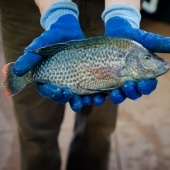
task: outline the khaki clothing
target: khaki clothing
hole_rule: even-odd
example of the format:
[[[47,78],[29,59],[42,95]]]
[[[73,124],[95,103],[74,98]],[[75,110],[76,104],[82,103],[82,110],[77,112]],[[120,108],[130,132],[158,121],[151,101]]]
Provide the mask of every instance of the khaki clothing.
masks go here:
[[[21,149],[21,170],[60,170],[61,161],[57,137],[59,133],[60,128],[64,115],[65,106],[54,102],[41,96],[36,90],[35,85],[30,85],[20,93],[13,97],[14,106],[16,118],[18,125],[19,134]],[[115,127],[117,114],[117,107],[109,100],[99,107],[89,106],[82,109],[79,113],[75,113],[75,121],[74,136],[70,146],[70,150],[68,155],[67,168],[69,170],[107,170],[108,159],[110,146],[110,136]],[[30,44],[32,40],[40,35],[43,31],[40,25],[40,16],[39,11],[33,0],[1,0],[1,18],[3,42],[6,62],[11,62],[16,60],[23,52],[24,48]],[[104,31],[103,21],[101,19],[101,14],[104,8],[104,1],[99,2],[96,0],[86,1],[88,0],[77,0],[76,3],[78,4],[80,12],[80,22],[84,32],[85,32],[86,36],[95,36],[102,35]]]

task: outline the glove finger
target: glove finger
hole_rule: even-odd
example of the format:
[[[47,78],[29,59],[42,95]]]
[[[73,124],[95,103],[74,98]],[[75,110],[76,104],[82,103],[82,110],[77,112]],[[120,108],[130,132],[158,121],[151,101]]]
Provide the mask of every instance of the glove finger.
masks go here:
[[[51,84],[45,84],[37,83],[37,87],[38,91],[42,96],[47,97],[53,100],[56,100],[62,98],[62,96],[63,92],[61,88],[55,85]]]
[[[148,95],[153,91],[155,90],[158,82],[156,79],[142,79],[138,81],[137,84],[137,90],[142,94]]]
[[[25,53],[17,59],[15,63],[14,62],[14,67],[13,69],[14,73],[18,76],[22,76],[32,69],[34,66],[42,60],[42,57],[40,55],[33,53],[31,53],[31,51],[39,48],[45,45],[48,45],[45,43],[50,43],[48,42],[48,38],[49,38],[50,39],[50,36],[48,35],[49,36],[47,39],[47,37],[41,37],[41,36],[33,40],[32,42],[29,46],[25,48]]]
[[[77,112],[81,110],[83,106],[83,102],[81,97],[77,95],[75,95],[70,99],[69,103],[71,108],[74,112]]]
[[[120,17],[114,17],[110,19],[109,19],[106,24],[105,35],[108,36],[112,36],[134,40],[141,44],[146,48],[154,52],[170,53],[170,37],[164,37],[158,34],[156,34],[132,27],[128,21]]]
[[[123,102],[126,98],[126,97],[123,93],[121,89],[115,89],[111,91],[110,96],[111,101],[115,104],[119,104]]]
[[[14,64],[13,70],[15,75],[16,74],[18,76],[22,76],[32,69],[38,62],[42,60],[41,56],[36,54],[25,53],[20,57],[18,58]]]
[[[93,97],[93,103],[95,106],[99,106],[103,104],[106,98],[106,95],[102,94],[95,94]]]
[[[137,90],[136,83],[132,81],[126,81],[122,86],[122,90],[126,96],[127,97],[133,100],[135,100],[143,95]]]
[[[62,88],[62,97],[58,99],[59,98],[57,98],[53,100],[61,104],[65,104],[72,98],[73,94],[72,90],[68,88]]]
[[[111,35],[109,36],[113,36],[121,38],[125,38],[133,40],[139,43],[149,50],[155,52],[166,53],[170,53],[170,46],[167,44],[170,44],[170,38],[167,37],[167,38],[157,34],[152,34],[154,33],[147,32],[143,30],[126,27],[122,27],[124,28],[119,28],[112,30],[112,32],[106,33]]]
[[[88,95],[86,96],[82,96],[82,99],[83,105],[92,105],[93,102],[92,97],[93,96]]]
[[[169,47],[170,42],[170,38],[161,36],[162,35],[151,33],[152,32],[147,32],[143,30],[135,29],[134,28],[134,32],[133,34],[134,38],[133,39],[141,44],[148,49],[154,52],[170,53],[170,45]]]

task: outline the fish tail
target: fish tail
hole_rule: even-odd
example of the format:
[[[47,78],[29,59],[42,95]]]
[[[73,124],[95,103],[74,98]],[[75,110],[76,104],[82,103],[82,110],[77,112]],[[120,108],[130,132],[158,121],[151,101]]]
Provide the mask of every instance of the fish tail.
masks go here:
[[[2,74],[4,86],[6,96],[9,97],[14,95],[21,91],[21,90],[29,84],[33,82],[32,81],[31,72],[29,72],[23,76],[21,77],[16,76],[13,72],[13,67],[14,63],[9,63],[5,65],[2,70]]]

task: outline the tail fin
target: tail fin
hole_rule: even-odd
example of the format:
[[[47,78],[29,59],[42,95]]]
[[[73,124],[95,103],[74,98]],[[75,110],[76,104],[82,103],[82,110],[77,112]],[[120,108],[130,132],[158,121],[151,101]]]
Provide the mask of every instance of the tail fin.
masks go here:
[[[9,63],[5,65],[2,70],[3,84],[4,82],[5,93],[7,97],[12,96],[18,93],[19,92],[25,87],[29,84],[32,83],[31,72],[29,72],[25,75],[21,77],[16,76],[13,72],[13,67],[14,63]]]

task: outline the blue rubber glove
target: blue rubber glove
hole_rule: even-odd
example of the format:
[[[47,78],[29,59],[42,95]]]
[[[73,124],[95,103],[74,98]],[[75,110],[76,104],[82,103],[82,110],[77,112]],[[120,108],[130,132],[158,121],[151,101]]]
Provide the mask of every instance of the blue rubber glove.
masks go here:
[[[78,20],[78,10],[77,5],[70,1],[62,1],[52,5],[44,14],[41,18],[41,24],[42,26],[45,30],[38,38],[34,39],[32,43],[26,48],[24,54],[15,62],[14,67],[14,73],[18,76],[22,76],[28,72],[31,69],[38,63],[42,60],[42,57],[38,55],[33,53],[29,53],[29,50],[33,50],[51,44],[63,42],[74,39],[79,39],[84,38],[84,35],[80,27]],[[62,104],[68,102],[71,98],[71,108],[73,104],[73,110],[75,111],[79,111],[83,106],[83,101],[81,97],[79,96],[74,95],[70,89],[68,88],[63,88],[50,84],[43,84],[37,83],[37,88],[40,94]]]
[[[105,10],[102,15],[102,17],[105,23],[105,36],[111,36],[130,39],[138,42],[148,49],[154,52],[160,52],[169,53],[170,51],[170,38],[166,38],[159,35],[144,31],[144,30],[139,29],[139,25],[141,17],[141,16],[138,10],[130,6],[126,5],[113,5]],[[142,94],[149,95],[152,91],[156,89],[157,84],[157,80],[155,79],[142,79],[136,82],[136,83],[132,81],[128,81],[123,84],[122,88],[113,90],[110,94],[110,97],[112,101],[116,104],[118,104],[124,101],[127,97],[133,100],[134,100],[142,96]]]

